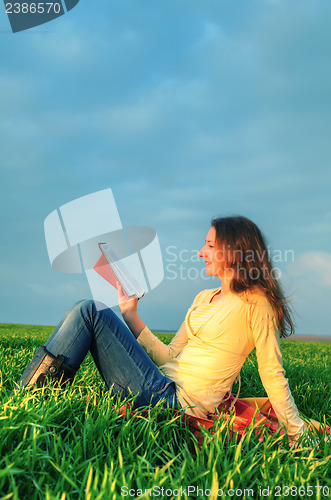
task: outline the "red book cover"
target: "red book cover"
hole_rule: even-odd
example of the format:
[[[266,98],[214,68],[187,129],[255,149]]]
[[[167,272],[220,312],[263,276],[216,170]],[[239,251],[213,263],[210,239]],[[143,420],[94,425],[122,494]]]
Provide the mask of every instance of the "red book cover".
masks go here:
[[[93,268],[96,272],[112,285],[117,289],[116,284],[118,280],[107,261],[103,254],[100,257]]]

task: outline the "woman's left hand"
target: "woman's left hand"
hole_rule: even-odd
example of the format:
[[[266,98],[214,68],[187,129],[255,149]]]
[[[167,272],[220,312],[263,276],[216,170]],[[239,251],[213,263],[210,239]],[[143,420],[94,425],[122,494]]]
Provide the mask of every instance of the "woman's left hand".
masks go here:
[[[118,290],[118,300],[121,313],[126,323],[135,337],[138,338],[145,325],[138,315],[137,312],[137,306],[138,298],[134,297],[133,298],[129,298],[122,287],[119,282],[116,283]]]
[[[125,291],[119,282],[116,283],[116,284],[118,291],[118,301],[120,310],[122,315],[124,319],[129,318],[137,314],[137,305],[138,299],[135,297],[129,298],[126,293]]]

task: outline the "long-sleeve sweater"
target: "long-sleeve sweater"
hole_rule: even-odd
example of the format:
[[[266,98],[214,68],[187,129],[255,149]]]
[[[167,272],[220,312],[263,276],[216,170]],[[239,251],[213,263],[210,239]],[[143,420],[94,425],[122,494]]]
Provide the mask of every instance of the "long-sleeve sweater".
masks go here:
[[[250,352],[256,347],[259,373],[266,392],[279,420],[287,427],[289,436],[296,440],[302,433],[305,427],[292,397],[283,367],[279,341],[279,333],[275,323],[273,309],[263,293],[254,293],[234,294],[230,292],[218,301],[210,303],[214,295],[219,292],[220,288],[200,292],[189,309],[183,323],[169,345],[163,343],[145,327],[138,337],[138,341],[159,368],[161,372],[176,383],[178,400],[187,413],[199,417],[208,417],[213,414],[231,388]],[[199,318],[199,310],[204,311],[199,328],[193,328],[190,321],[192,314],[196,325]],[[212,314],[206,314],[209,302],[212,307]]]

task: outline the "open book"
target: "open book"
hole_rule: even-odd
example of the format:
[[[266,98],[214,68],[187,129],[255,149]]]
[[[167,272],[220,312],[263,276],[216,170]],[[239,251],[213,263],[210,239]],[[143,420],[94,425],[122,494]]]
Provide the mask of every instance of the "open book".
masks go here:
[[[99,248],[102,253],[101,257],[96,264],[93,269],[114,286],[116,287],[116,280],[120,283],[129,298],[135,297],[140,298],[146,293],[144,289],[127,268],[107,243],[98,243]]]

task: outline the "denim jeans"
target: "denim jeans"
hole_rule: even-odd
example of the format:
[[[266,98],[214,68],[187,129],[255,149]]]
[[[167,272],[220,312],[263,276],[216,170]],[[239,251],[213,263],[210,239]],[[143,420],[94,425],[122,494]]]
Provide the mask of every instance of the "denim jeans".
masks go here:
[[[136,396],[133,407],[152,406],[162,400],[161,406],[165,406],[175,409],[179,409],[180,405],[177,398],[175,382],[162,374],[143,349],[126,326],[116,315],[113,311],[107,308],[98,311],[93,300],[84,300],[75,304],[65,315],[45,344],[46,350],[55,356],[59,354],[65,356],[65,363],[73,368],[78,369],[89,350],[104,382],[111,391],[123,398],[132,395]]]

